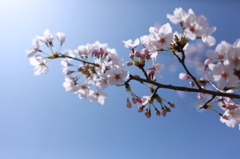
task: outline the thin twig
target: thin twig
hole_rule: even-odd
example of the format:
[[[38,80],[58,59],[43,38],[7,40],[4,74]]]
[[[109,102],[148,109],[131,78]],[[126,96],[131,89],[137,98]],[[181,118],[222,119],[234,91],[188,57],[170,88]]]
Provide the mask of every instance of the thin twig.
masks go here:
[[[193,80],[199,89],[203,89],[202,88],[199,84],[196,79],[191,73],[188,69],[185,64],[185,55],[184,51],[180,52],[182,53],[182,60],[173,50],[173,53],[177,58],[179,62],[180,62],[187,73]]]

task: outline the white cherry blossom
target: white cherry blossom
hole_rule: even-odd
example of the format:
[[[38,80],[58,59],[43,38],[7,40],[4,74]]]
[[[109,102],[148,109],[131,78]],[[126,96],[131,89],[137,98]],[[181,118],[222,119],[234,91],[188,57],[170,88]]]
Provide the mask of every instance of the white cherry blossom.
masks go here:
[[[91,91],[90,94],[90,102],[96,102],[100,104],[101,105],[105,104],[104,103],[104,101],[107,96],[108,95],[104,92],[102,91]]]
[[[30,59],[30,64],[36,67],[34,69],[34,73],[35,75],[46,74],[48,72],[47,61],[47,60],[40,55],[36,55],[36,56],[30,58],[29,61]]]
[[[36,36],[36,38],[46,44],[51,44],[53,39],[54,39],[54,37],[52,33],[47,29],[46,29],[43,34],[45,35],[41,36]]]
[[[64,87],[66,92],[76,92],[78,90],[76,86],[77,86],[76,81],[73,77],[67,76],[66,75],[65,80],[63,84],[63,88]]]
[[[80,99],[83,99],[90,95],[90,85],[86,84],[82,85],[79,85],[78,87],[78,91],[77,92],[79,96]]]
[[[217,45],[217,48],[216,46],[215,51],[214,51],[211,50],[207,51],[207,56],[211,58],[214,61],[212,62],[217,61],[218,61],[222,62],[226,60],[227,58],[227,53],[231,45],[225,41],[221,41],[221,43]]]
[[[56,32],[56,36],[59,41],[60,41],[61,45],[65,42],[66,36],[64,33],[58,32],[57,34]]]
[[[120,85],[124,84],[124,81],[127,77],[128,79],[129,73],[126,69],[125,69],[121,67],[116,66],[114,67],[109,70],[107,70],[105,74],[107,78],[108,83],[111,85]]]
[[[223,63],[218,63],[217,65],[210,63],[208,66],[211,71],[209,72],[208,77],[212,80],[217,82],[220,87],[225,87],[223,86],[235,84],[238,80],[238,78],[237,76],[233,74],[233,68],[231,66],[222,64]]]
[[[39,50],[39,42],[35,39],[33,39],[32,42],[32,48],[27,50],[26,52],[28,55],[28,57],[31,57],[35,55]]]
[[[186,16],[187,16],[187,13],[181,8],[177,8],[174,10],[174,14],[173,15],[167,14],[167,18],[174,24],[184,23],[182,22],[184,21]]]
[[[240,107],[237,108],[232,110],[227,109],[229,110],[226,110],[220,119],[221,122],[224,123],[229,127],[235,127],[236,124],[240,124]]]
[[[173,33],[172,35],[172,29],[169,23],[167,23],[163,25],[158,29],[157,29],[153,27],[152,26],[149,30],[150,32],[149,39],[151,44],[152,42],[152,44],[156,49],[157,50],[155,51],[160,50],[164,48],[169,47],[172,41],[173,35],[172,37]]]
[[[137,39],[133,41],[130,39],[126,41],[123,41],[124,45],[125,43],[125,48],[126,48],[130,50],[131,50],[135,48],[139,45],[140,42],[138,38]]]

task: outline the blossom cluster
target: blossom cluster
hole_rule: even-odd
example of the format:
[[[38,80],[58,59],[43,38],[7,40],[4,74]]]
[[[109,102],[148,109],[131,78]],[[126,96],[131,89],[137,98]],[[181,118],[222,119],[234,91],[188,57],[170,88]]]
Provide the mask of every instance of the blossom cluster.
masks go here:
[[[212,81],[217,83],[218,89],[218,90],[233,93],[233,92],[238,90],[238,86],[240,83],[239,79],[240,79],[240,41],[239,39],[232,45],[223,40],[220,44],[218,44],[214,51],[210,49],[207,53],[208,59],[206,59],[205,63],[208,67],[209,71],[207,73],[203,78],[207,81]],[[228,126],[230,127],[234,127],[236,123],[239,123],[239,128],[240,126],[240,106],[237,102],[237,101],[230,98],[227,98],[219,97],[219,104],[221,108],[225,111],[220,120]]]
[[[204,54],[200,55],[196,53],[204,51],[202,44],[208,47],[215,45],[216,41],[212,35],[216,29],[215,27],[210,27],[205,16],[197,16],[190,8],[187,12],[180,8],[175,8],[173,15],[167,13],[167,17],[172,24],[177,24],[180,28],[180,32],[174,31],[169,22],[159,27],[150,26],[148,35],[144,35],[132,40],[123,41],[124,45],[129,51],[129,59],[125,65],[137,68],[143,74],[130,74],[128,70],[124,68],[124,61],[118,57],[116,50],[108,47],[108,45],[98,42],[78,46],[77,49],[61,51],[62,46],[66,38],[65,34],[59,32],[54,35],[49,30],[45,30],[42,36],[37,36],[32,41],[32,47],[26,51],[31,63],[34,67],[34,74],[37,75],[48,73],[48,61],[61,58],[62,70],[65,75],[65,79],[63,86],[67,92],[72,92],[78,95],[80,99],[89,98],[90,102],[96,102],[103,105],[107,95],[105,90],[109,85],[124,86],[127,93],[126,106],[130,109],[134,103],[138,106],[138,112],[143,112],[147,118],[150,118],[154,109],[156,116],[166,116],[167,113],[171,112],[171,108],[175,108],[174,104],[158,94],[158,88],[164,88],[188,92],[198,92],[197,99],[200,101],[206,100],[199,109],[207,109],[212,110],[220,115],[220,121],[233,128],[238,123],[240,127],[240,106],[235,98],[240,99],[239,95],[233,93],[238,93],[238,88],[240,76],[240,40],[237,40],[234,44],[230,44],[224,41],[217,45],[215,50],[209,50]],[[190,81],[187,87],[175,87],[171,84],[167,86],[157,81],[163,77],[162,72],[165,67],[158,58],[164,52],[170,52],[173,57],[177,59],[182,69],[178,76],[180,80]],[[134,92],[130,84],[131,80],[135,80],[142,84],[146,85],[151,92],[147,95],[140,95]],[[194,66],[198,74],[194,75],[188,68],[187,64]],[[200,39],[201,44],[196,43],[192,46],[191,42],[197,39]],[[58,48],[55,47],[55,38],[58,42]],[[216,107],[220,108],[224,113],[219,112]],[[207,95],[211,96],[210,100]]]
[[[101,44],[100,42],[96,42],[92,44],[80,45],[77,49],[73,50],[66,50],[60,53],[60,49],[65,40],[65,34],[61,33],[58,33],[54,36],[49,30],[45,30],[43,36],[38,36],[32,40],[32,48],[26,51],[29,57],[30,63],[35,66],[34,73],[35,75],[39,75],[43,73],[47,73],[48,69],[47,65],[48,61],[58,58],[62,58],[61,64],[63,72],[66,76],[63,85],[67,92],[73,92],[77,94],[82,99],[89,96],[90,102],[96,102],[102,105],[104,104],[104,101],[107,95],[103,90],[110,85],[124,85],[125,79],[129,77],[129,73],[123,66],[123,60],[119,58],[117,53],[115,49],[109,48],[107,44]],[[54,50],[53,42],[55,37],[57,38],[60,43],[58,51]],[[50,51],[50,53],[47,53],[40,49],[44,44]]]

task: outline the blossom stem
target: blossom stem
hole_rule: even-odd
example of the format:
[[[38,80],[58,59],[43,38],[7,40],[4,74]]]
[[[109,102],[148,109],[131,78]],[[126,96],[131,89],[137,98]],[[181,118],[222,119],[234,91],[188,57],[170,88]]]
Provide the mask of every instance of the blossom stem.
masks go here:
[[[145,76],[147,80],[150,80],[148,77],[147,73],[143,67],[138,67],[141,69]]]
[[[68,58],[78,61],[83,62],[85,64],[89,64],[99,67],[99,65],[94,63],[83,60],[79,59],[80,58],[75,58],[70,56],[61,54],[61,55],[56,58]]]

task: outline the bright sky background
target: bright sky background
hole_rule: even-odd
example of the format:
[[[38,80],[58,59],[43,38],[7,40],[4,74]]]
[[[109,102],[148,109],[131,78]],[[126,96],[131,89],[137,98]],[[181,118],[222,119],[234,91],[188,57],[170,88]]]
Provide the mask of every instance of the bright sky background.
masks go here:
[[[46,28],[55,33],[61,31],[67,34],[67,40],[62,49],[75,49],[79,45],[98,41],[108,43],[110,47],[116,48],[121,57],[127,59],[129,51],[122,45],[122,40],[134,39],[147,33],[150,26],[167,23],[166,13],[172,14],[176,7],[181,7],[187,10],[191,7],[197,15],[205,15],[210,25],[218,27],[214,35],[218,42],[225,40],[232,44],[240,35],[239,29],[240,27],[239,18],[240,2],[236,0],[217,1],[165,0],[131,0],[112,1],[88,0],[84,1],[70,0],[40,0],[0,0],[0,13],[1,59],[0,66],[2,70],[0,76],[1,80],[0,121],[0,159],[138,159],[155,159],[159,158],[168,159],[224,159],[228,158],[239,159],[239,150],[240,132],[238,128],[232,129],[223,124],[219,120],[219,116],[211,111],[199,112],[194,104],[195,95],[184,98],[180,98],[175,92],[161,90],[160,94],[176,104],[177,108],[166,117],[153,117],[149,120],[144,115],[137,112],[137,108],[127,109],[125,105],[126,94],[123,88],[112,87],[107,90],[109,97],[103,107],[85,100],[81,100],[74,94],[65,92],[63,86],[64,76],[61,71],[60,60],[50,63],[50,70],[47,75],[35,76],[25,53],[26,49],[31,48],[31,40],[37,35],[41,35]],[[176,80],[177,75],[173,75],[171,79],[162,79],[163,84]],[[143,92],[140,88],[137,92]]]

